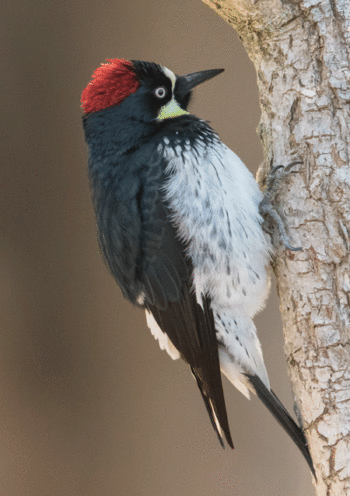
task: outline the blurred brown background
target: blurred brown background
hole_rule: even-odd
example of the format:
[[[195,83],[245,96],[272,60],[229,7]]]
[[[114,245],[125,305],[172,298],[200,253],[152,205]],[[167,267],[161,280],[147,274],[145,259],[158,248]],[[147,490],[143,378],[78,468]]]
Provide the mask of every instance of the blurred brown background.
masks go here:
[[[41,2],[12,0],[1,8],[1,84],[0,281],[0,496],[53,496],[57,495],[108,496],[229,496],[301,496],[313,494],[308,467],[295,447],[255,397],[249,402],[225,380],[226,397],[235,450],[221,449],[213,432],[198,390],[184,362],[173,362],[158,346],[146,326],[143,314],[124,301],[102,261],[96,245],[95,224],[86,171],[87,152],[81,125],[80,95],[95,68],[107,58],[141,59],[163,63],[179,74],[224,66],[227,72],[197,89],[191,111],[210,121],[227,145],[234,149],[254,173],[263,156],[255,131],[259,118],[255,71],[234,31],[199,0],[90,1],[67,0]],[[283,402],[292,409],[283,351],[282,331],[276,296],[272,296],[268,307],[257,320],[271,382]]]

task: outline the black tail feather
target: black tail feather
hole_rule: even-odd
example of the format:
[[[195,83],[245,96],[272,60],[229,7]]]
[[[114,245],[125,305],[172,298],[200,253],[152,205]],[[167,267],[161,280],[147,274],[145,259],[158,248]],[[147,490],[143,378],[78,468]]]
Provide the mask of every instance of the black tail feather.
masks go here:
[[[258,397],[268,409],[288,434],[302,453],[313,475],[316,479],[315,471],[304,433],[288,413],[283,405],[273,391],[268,389],[257,375],[253,375],[245,374],[256,393]]]
[[[206,393],[200,378],[196,372],[195,369],[191,368],[192,373],[194,377],[195,378],[200,391],[207,411],[213,428],[216,433],[218,437],[218,439],[223,449],[224,447],[225,450],[225,447],[222,435],[218,427],[217,423],[215,419],[212,405]],[[233,444],[229,445],[233,448]]]

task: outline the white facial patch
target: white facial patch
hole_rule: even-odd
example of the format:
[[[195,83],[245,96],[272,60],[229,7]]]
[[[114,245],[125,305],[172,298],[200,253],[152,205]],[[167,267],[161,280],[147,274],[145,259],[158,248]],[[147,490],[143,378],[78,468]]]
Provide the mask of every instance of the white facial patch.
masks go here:
[[[176,75],[169,69],[163,66],[162,65],[163,74],[171,81],[172,87],[172,97],[170,101],[162,107],[160,112],[158,116],[158,120],[163,120],[176,117],[187,114],[189,113],[186,110],[182,109],[174,97],[174,92],[176,81]]]
[[[162,67],[163,73],[164,73],[166,77],[170,79],[172,84],[172,93],[174,93],[174,90],[176,81],[176,77],[174,73],[169,69],[163,66]]]

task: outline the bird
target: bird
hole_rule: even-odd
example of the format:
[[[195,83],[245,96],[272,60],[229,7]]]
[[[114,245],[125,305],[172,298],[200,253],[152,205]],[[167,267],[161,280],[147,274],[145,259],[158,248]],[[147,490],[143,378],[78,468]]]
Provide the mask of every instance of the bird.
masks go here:
[[[264,306],[270,290],[270,264],[274,249],[270,237],[263,229],[263,221],[259,207],[263,200],[263,195],[254,177],[237,155],[224,144],[208,122],[190,113],[189,106],[194,87],[222,73],[223,69],[206,70],[180,76],[161,64],[136,60],[108,59],[93,72],[91,80],[82,92],[83,126],[89,153],[88,166],[100,248],[106,264],[126,299],[145,310],[147,324],[160,347],[175,360],[181,358],[187,363],[196,381],[212,425],[221,444],[233,447],[222,383],[222,373],[247,399],[253,392],[262,401],[298,447],[314,475],[314,469],[304,433],[289,414],[271,388],[253,318]]]

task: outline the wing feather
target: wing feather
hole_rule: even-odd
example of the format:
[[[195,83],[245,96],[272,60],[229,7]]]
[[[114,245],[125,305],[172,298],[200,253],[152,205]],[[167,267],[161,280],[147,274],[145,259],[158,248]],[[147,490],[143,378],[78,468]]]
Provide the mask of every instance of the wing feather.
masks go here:
[[[163,309],[158,306],[146,304],[147,310],[151,312],[160,329],[168,336],[171,342],[180,353],[182,357],[190,366],[201,393],[213,427],[222,443],[222,431],[228,443],[233,448],[227,416],[221,377],[217,344],[213,316],[209,306],[209,300],[204,301],[203,308],[197,303],[195,296],[191,290],[191,284],[189,280],[182,283],[182,295],[177,302],[169,302],[167,308]],[[219,423],[221,429],[217,428]]]

